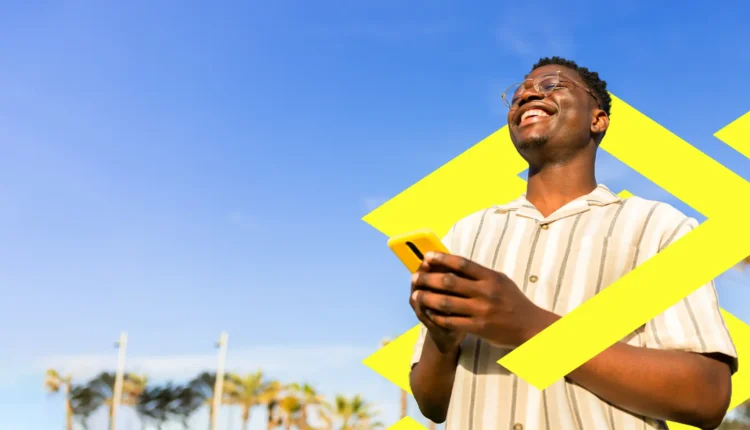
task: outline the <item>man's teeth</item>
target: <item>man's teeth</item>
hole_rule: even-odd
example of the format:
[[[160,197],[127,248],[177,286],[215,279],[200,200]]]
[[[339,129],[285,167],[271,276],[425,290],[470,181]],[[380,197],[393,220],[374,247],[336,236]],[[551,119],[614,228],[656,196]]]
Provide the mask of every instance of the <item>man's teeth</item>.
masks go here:
[[[540,109],[532,109],[527,111],[523,114],[521,119],[522,121],[530,117],[537,116],[548,116],[550,115],[546,112]]]

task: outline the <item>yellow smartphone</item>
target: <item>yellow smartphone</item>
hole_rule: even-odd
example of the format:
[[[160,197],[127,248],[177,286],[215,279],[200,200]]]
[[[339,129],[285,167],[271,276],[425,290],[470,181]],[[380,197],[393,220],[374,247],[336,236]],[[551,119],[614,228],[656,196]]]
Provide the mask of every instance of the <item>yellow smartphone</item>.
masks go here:
[[[388,241],[388,246],[407,268],[412,273],[416,272],[424,259],[424,255],[428,252],[433,251],[448,254],[449,252],[440,239],[435,233],[428,229],[423,229],[392,237]]]

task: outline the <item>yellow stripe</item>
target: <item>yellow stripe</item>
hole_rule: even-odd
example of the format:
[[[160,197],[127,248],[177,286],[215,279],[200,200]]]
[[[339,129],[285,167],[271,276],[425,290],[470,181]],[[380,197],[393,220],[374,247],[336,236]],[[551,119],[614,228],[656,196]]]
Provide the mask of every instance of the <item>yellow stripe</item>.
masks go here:
[[[648,321],[726,270],[750,252],[750,225],[744,219],[750,200],[739,198],[750,194],[750,183],[618,99],[613,99],[616,103],[619,120],[642,135],[652,138],[626,141],[616,128],[601,147],[711,219],[629,274],[534,338],[503,358],[499,363],[540,389],[544,389],[622,338],[628,333]],[[547,351],[561,351],[552,356]]]
[[[742,154],[746,157],[750,158],[750,139],[747,138],[750,136],[750,112],[747,113],[715,133],[714,136],[723,142]]]

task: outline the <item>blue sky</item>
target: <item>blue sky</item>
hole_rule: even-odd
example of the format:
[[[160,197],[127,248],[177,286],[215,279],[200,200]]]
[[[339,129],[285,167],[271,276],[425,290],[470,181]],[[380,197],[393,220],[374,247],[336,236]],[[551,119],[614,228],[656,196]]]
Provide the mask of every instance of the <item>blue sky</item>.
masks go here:
[[[359,219],[369,211],[502,126],[506,115],[499,96],[503,89],[523,76],[540,56],[564,55],[600,73],[617,96],[750,180],[750,162],[711,135],[750,109],[748,89],[741,74],[750,68],[748,6],[724,1],[722,9],[700,2],[653,6],[637,0],[598,5],[578,1],[507,5],[483,0],[471,8],[447,1],[289,1],[241,2],[148,2],[36,1],[5,3],[0,19],[0,264],[0,328],[0,414],[7,429],[59,429],[63,422],[62,400],[42,393],[42,373],[49,364],[83,377],[116,363],[114,342],[122,329],[130,332],[129,369],[148,371],[160,378],[181,378],[215,364],[213,344],[222,329],[230,333],[229,367],[246,372],[262,365],[273,377],[314,381],[324,392],[361,393],[382,406],[387,423],[396,419],[398,394],[392,386],[359,362],[386,336],[399,334],[416,323],[406,302],[408,275],[385,246],[385,238]],[[602,154],[600,182],[647,197],[667,201],[693,215],[697,215],[612,158]],[[730,272],[719,279],[720,298],[725,308],[750,322],[750,273]],[[121,429],[138,428],[134,417],[124,414]],[[263,419],[258,412],[251,428],[260,428]]]

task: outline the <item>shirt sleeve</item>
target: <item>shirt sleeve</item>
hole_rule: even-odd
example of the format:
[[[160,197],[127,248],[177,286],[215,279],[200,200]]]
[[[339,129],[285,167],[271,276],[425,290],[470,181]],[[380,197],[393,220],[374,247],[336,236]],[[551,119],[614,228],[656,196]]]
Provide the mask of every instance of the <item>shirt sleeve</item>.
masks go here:
[[[680,350],[701,353],[721,353],[731,358],[731,369],[734,374],[738,368],[737,352],[721,313],[714,281],[712,280],[646,324],[645,328],[646,346],[650,348]],[[659,251],[663,251],[668,246],[694,229],[699,225],[696,219],[686,217],[676,228],[666,234],[660,243]]]
[[[421,357],[423,347],[425,339],[427,334],[427,330],[425,326],[420,322],[420,330],[419,334],[414,350],[411,362],[411,367],[418,363]],[[453,243],[456,226],[454,225],[446,235],[442,238],[442,242],[449,252],[453,252]]]

